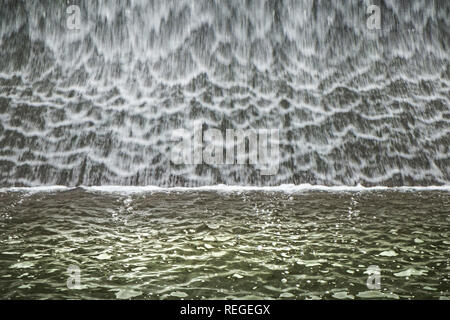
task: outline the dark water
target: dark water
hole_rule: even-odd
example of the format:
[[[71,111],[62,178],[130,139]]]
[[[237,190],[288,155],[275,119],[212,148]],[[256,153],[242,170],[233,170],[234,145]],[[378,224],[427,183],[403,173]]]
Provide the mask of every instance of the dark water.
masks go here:
[[[0,299],[115,298],[155,299],[224,298],[352,299],[367,298],[406,299],[449,299],[450,194],[446,191],[391,191],[335,192],[308,191],[296,193],[270,192],[210,192],[206,191],[118,193],[97,192],[78,189],[57,192],[0,191]],[[367,268],[374,265],[380,267],[381,277],[380,290],[370,290],[367,286]],[[80,270],[80,288],[68,289],[67,284],[69,266],[78,266]]]
[[[407,0],[221,0],[137,0],[131,1],[75,0],[69,2],[80,7],[81,24],[79,31],[67,28],[67,1],[0,0],[0,186],[79,185],[123,185],[192,186],[222,184],[268,185],[293,184],[416,186],[450,184],[450,32],[450,2],[446,0],[411,1]],[[277,175],[262,178],[254,166],[190,165],[172,165],[170,160],[171,134],[178,128],[192,130],[195,120],[204,122],[205,129],[280,129],[280,168]],[[379,31],[367,28],[369,5],[379,5],[381,22]]]

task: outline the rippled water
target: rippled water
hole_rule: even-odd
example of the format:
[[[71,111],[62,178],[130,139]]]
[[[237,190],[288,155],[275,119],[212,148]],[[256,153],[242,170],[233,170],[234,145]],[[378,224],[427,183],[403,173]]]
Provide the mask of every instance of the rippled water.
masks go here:
[[[36,192],[21,190],[2,190],[0,197],[0,299],[29,298],[37,299],[72,298],[134,298],[138,299],[221,298],[357,299],[362,298],[415,299],[422,298],[449,299],[450,194],[444,190],[425,191],[376,190],[368,191],[304,191],[300,192],[244,191],[227,192],[200,190],[137,192],[107,192],[77,188],[58,191]],[[371,290],[366,286],[368,266],[377,265],[381,271],[381,290]],[[77,289],[67,289],[68,266],[79,266],[81,287]]]
[[[0,186],[79,185],[131,185],[192,186],[222,184],[275,185],[286,183],[304,183],[334,185],[442,185],[450,183],[450,60],[449,56],[450,2],[446,0],[363,0],[341,1],[317,0],[137,0],[131,1],[75,0],[69,3],[79,5],[82,23],[78,31],[67,29],[67,1],[2,0],[0,4]],[[277,175],[266,178],[260,176],[254,166],[188,165],[175,166],[170,162],[171,134],[177,128],[192,129],[195,120],[204,122],[205,129],[280,129],[280,169]],[[372,4],[380,5],[381,30],[369,30],[367,8]]]

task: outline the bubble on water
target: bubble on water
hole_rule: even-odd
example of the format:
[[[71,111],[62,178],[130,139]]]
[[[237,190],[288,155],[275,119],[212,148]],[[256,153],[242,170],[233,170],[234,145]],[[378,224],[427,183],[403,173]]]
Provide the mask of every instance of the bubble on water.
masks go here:
[[[34,262],[28,261],[24,261],[26,262],[22,262],[11,265],[10,268],[15,269],[21,269],[30,268],[34,266],[35,264]]]
[[[427,274],[427,270],[417,270],[413,268],[409,268],[409,269],[402,271],[403,272],[394,273],[394,276],[399,277],[405,277],[416,276],[425,275]]]
[[[40,258],[47,255],[43,254],[31,253],[25,253],[21,256],[23,257],[32,258]]]
[[[428,286],[423,287],[424,290],[433,291],[437,291],[437,288],[433,288]]]
[[[205,241],[213,242],[217,240],[216,239],[214,236],[208,236],[210,235],[206,236],[202,239]]]
[[[340,291],[342,292],[335,292],[332,296],[333,298],[340,299],[354,299],[354,296],[349,294],[345,291]]]
[[[130,197],[128,198],[123,201],[124,205],[128,206],[132,201],[132,198]]]
[[[7,255],[19,255],[20,253],[21,252],[11,251],[5,251],[1,252],[2,254]]]
[[[32,285],[30,284],[25,284],[18,287],[20,289],[31,289]]]
[[[384,251],[377,255],[381,256],[385,256],[390,257],[399,255],[394,251],[392,250],[387,250],[389,251]]]
[[[376,290],[369,290],[371,291],[366,291],[360,292],[356,295],[361,298],[371,299],[388,298],[395,299],[399,299],[399,296],[395,294],[389,293],[384,293],[380,291]]]
[[[95,257],[96,259],[101,260],[109,260],[112,256],[108,254],[104,253],[101,254]]]
[[[142,293],[141,291],[137,291],[130,289],[121,289],[115,294],[117,299],[128,299],[142,295]]]
[[[225,251],[214,251],[216,252],[212,252],[211,254],[214,258],[218,258],[222,257],[228,253]]]
[[[179,298],[183,298],[188,297],[188,294],[184,292],[179,291],[175,291],[171,293],[170,292],[170,296]]]
[[[137,272],[142,271],[147,269],[147,267],[142,267],[144,266],[140,267],[137,267],[132,269],[132,271]]]
[[[293,294],[289,292],[287,292],[280,294],[280,296],[278,297],[283,298],[291,298],[295,297],[294,294]]]
[[[309,260],[305,261],[299,260],[298,259],[297,264],[305,265],[307,267],[312,267],[319,266],[323,263],[327,262],[327,260],[325,259],[319,259],[315,260]]]

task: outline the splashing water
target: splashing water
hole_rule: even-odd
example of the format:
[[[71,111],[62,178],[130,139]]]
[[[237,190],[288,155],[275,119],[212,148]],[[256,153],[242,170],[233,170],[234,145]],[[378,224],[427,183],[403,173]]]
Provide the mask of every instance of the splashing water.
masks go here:
[[[68,185],[128,185],[195,186],[220,184],[241,185],[276,185],[284,183],[338,185],[383,185],[388,186],[441,185],[450,183],[449,163],[450,129],[449,1],[377,1],[381,14],[381,30],[369,30],[366,24],[369,1],[212,1],[70,1],[80,7],[80,29],[71,31],[67,26],[67,4],[63,1],[2,0],[0,7],[0,186]],[[171,133],[176,128],[192,129],[194,120],[202,121],[206,127],[221,129],[280,129],[280,168],[275,176],[261,177],[252,165],[172,165],[170,161]]]

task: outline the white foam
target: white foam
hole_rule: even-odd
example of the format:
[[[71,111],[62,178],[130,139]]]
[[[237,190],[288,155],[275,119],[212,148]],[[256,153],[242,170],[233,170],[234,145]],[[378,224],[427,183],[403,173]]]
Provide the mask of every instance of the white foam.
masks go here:
[[[331,186],[304,184],[299,185],[287,184],[276,186],[245,186],[225,185],[220,185],[193,187],[169,187],[147,186],[95,186],[87,187],[83,186],[82,188],[88,191],[103,192],[134,193],[157,192],[183,192],[198,191],[221,192],[246,192],[250,191],[267,192],[273,192],[292,193],[310,191],[341,192],[385,191],[450,191],[450,185],[436,186],[415,186],[389,187],[383,186],[365,187],[360,185],[354,186]]]
[[[72,189],[74,189],[66,186],[59,186],[56,185],[52,186],[47,186],[27,187],[10,187],[0,188],[0,193],[11,192],[25,192],[29,193],[46,192],[50,192],[63,191]]]
[[[116,185],[92,186],[81,186],[81,188],[89,192],[114,193],[124,193],[128,194],[133,193],[164,192],[221,192],[269,192],[294,193],[314,191],[333,192],[360,192],[383,191],[409,191],[413,192],[422,191],[441,191],[450,192],[450,185],[432,186],[407,186],[393,187],[381,186],[365,187],[361,185],[353,186],[332,186],[303,184],[299,185],[289,184],[285,184],[277,186],[249,186],[227,185],[220,184],[220,185],[203,186],[195,187],[174,187],[144,186],[120,186]],[[73,190],[77,187],[58,186],[17,187],[10,187],[0,188],[0,192],[49,192]]]

